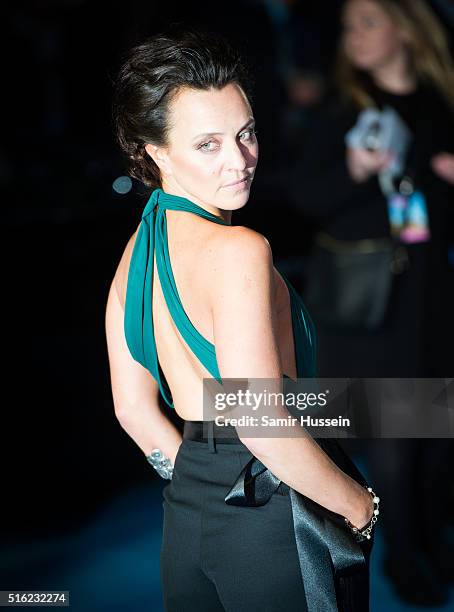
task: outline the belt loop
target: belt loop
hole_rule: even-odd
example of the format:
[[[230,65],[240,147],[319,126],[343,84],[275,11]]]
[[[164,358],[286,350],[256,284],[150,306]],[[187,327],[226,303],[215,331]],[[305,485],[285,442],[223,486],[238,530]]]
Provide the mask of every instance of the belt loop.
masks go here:
[[[214,436],[214,420],[212,420],[208,422],[208,447],[210,452],[217,452],[216,449],[215,441]]]

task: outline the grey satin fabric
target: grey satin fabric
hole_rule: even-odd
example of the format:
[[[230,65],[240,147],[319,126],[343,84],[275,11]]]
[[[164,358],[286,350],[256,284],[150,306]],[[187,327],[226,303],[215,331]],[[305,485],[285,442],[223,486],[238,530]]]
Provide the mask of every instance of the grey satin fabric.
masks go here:
[[[374,537],[367,541],[361,536],[356,539],[344,523],[344,519],[289,487],[295,537],[297,545],[302,580],[304,584],[308,612],[364,612],[368,610],[369,559]],[[279,487],[281,481],[257,459],[254,455],[243,468],[224,501],[229,505],[248,507],[260,507],[267,503]],[[367,484],[363,476],[335,439],[318,439],[317,442],[341,469],[363,485]]]

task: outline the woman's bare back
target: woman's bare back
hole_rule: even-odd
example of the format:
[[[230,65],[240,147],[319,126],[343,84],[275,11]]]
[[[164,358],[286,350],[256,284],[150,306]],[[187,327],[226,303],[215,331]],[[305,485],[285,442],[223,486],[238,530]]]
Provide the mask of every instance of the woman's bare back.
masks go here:
[[[208,297],[208,289],[217,273],[215,253],[222,241],[228,240],[228,233],[238,229],[234,226],[218,225],[195,215],[178,211],[166,210],[169,255],[178,293],[187,315],[194,326],[204,338],[215,345],[213,329],[213,318]],[[200,362],[182,338],[169,313],[161,288],[155,262],[154,263],[153,286],[153,318],[156,347],[160,365],[171,390],[175,409],[183,420],[203,420],[203,378],[212,378],[210,374]],[[274,299],[277,340],[283,373],[295,378],[296,371],[290,301],[287,286],[277,270],[273,267],[275,291]],[[124,312],[129,265],[137,233],[137,229],[129,240],[115,273],[114,283]]]

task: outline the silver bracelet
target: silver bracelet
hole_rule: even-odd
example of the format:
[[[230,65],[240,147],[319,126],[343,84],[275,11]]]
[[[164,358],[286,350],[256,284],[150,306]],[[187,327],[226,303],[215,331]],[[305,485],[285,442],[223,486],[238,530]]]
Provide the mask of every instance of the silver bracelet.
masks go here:
[[[373,499],[374,504],[374,508],[372,516],[369,522],[361,529],[355,526],[345,517],[345,521],[352,532],[356,537],[360,541],[365,538],[370,539],[372,530],[374,525],[378,519],[380,498],[374,492],[371,487],[366,487]]]
[[[172,479],[173,473],[173,466],[169,458],[165,457],[160,449],[153,449],[150,454],[151,455],[146,456],[147,461],[153,466],[161,477],[165,479]]]

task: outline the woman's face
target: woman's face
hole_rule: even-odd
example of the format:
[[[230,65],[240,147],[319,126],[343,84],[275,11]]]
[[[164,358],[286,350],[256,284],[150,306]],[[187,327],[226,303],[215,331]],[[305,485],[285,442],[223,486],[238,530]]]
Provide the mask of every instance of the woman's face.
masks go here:
[[[200,90],[183,88],[177,93],[170,105],[169,120],[168,146],[164,150],[164,164],[161,168],[163,190],[189,199],[209,210],[214,207],[226,210],[235,210],[244,206],[247,202],[258,158],[258,145],[254,130],[254,120],[251,108],[243,91],[237,84],[230,84],[221,89]]]
[[[348,58],[356,68],[372,72],[387,66],[397,55],[402,52],[404,43],[402,33],[386,12],[376,3],[372,0],[349,0],[344,8],[342,21],[343,29],[342,41],[344,50]]]

